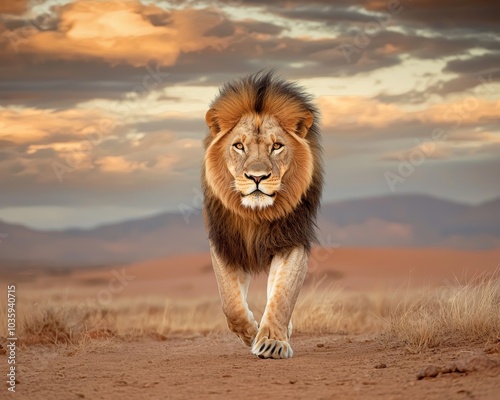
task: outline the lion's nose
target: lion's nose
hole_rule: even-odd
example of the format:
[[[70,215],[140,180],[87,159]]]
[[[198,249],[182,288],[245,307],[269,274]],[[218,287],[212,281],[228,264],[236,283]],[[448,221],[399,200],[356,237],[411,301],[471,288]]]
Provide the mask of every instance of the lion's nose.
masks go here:
[[[270,173],[266,175],[259,175],[247,174],[245,173],[246,178],[252,180],[257,184],[262,181],[269,178],[271,175]]]

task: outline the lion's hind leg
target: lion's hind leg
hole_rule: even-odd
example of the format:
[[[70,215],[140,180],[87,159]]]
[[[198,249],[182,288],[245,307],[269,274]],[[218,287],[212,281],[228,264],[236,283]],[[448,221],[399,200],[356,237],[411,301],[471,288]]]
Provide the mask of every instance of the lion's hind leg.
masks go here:
[[[230,267],[224,264],[222,260],[218,257],[214,249],[211,247],[212,262],[218,285],[219,292],[221,299],[223,311],[226,316],[229,329],[237,335],[247,346],[251,346],[258,330],[258,325],[252,313],[248,307],[247,300],[248,287],[250,282],[250,274],[244,272]]]

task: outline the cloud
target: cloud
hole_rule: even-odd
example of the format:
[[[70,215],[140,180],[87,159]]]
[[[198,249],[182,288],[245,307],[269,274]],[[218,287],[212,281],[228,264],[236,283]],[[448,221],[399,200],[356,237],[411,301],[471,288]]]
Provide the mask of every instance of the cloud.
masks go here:
[[[465,35],[429,37],[418,31],[397,31],[385,29],[369,39],[369,43],[358,50],[349,64],[340,47],[343,43],[353,45],[356,34],[354,22],[374,18],[367,10],[371,12],[381,6],[369,2],[361,3],[358,8],[352,8],[348,2],[341,2],[333,8],[320,1],[303,8],[310,13],[302,16],[286,3],[281,7],[267,6],[266,10],[282,13],[282,18],[272,22],[250,18],[243,13],[226,13],[224,7],[217,11],[204,2],[190,2],[177,9],[143,4],[139,2],[76,1],[53,9],[50,29],[32,29],[25,39],[18,20],[6,20],[0,40],[0,50],[5,55],[0,71],[4,78],[0,84],[3,95],[0,101],[2,105],[21,104],[28,106],[50,108],[63,108],[96,98],[116,99],[140,85],[147,74],[146,66],[171,74],[153,89],[158,90],[177,84],[218,86],[228,78],[245,74],[267,67],[278,67],[289,77],[296,79],[315,77],[351,77],[402,65],[409,59],[435,60],[467,53],[470,49],[486,47],[493,51],[500,49],[500,43],[490,37],[478,38]],[[455,76],[460,63],[472,63],[467,58],[454,58],[447,61],[444,79],[429,90],[407,94],[386,95],[385,100],[400,101],[425,102],[429,93],[445,95],[471,85],[471,77]],[[318,18],[334,15],[335,33],[328,25],[315,27],[317,36],[307,36],[296,22],[312,18],[312,13]],[[17,35],[22,39],[15,54],[8,39],[9,35]],[[481,62],[484,66],[495,65],[496,56],[485,57]],[[195,5],[206,8],[188,8]],[[13,31],[5,30],[8,25]]]
[[[150,125],[144,124],[138,131],[136,126],[128,124],[126,119],[94,110],[80,109],[70,109],[62,111],[30,109],[0,108],[0,119],[3,123],[0,129],[0,140],[3,144],[0,156],[0,182],[7,187],[15,179],[18,185],[22,184],[31,185],[35,182],[59,182],[63,174],[68,179],[80,180],[91,172],[98,175],[100,182],[108,182],[109,188],[115,184],[110,175],[136,173],[141,173],[135,178],[146,177],[154,177],[162,174],[166,178],[185,173],[185,171],[198,166],[198,161],[201,157],[201,138],[203,131],[196,133],[195,137],[181,136],[165,127],[171,114],[178,118],[178,113],[162,113],[157,116],[159,123]],[[191,119],[186,119],[185,123],[190,127]],[[173,124],[181,124],[182,120],[178,119]]]
[[[418,111],[412,111],[392,103],[384,103],[375,98],[371,99],[359,96],[335,97],[323,96],[317,100],[323,117],[323,122],[329,132],[356,132],[362,135],[372,135],[383,136],[382,131],[386,129],[387,134],[397,135],[398,133],[387,128],[394,127],[400,128],[417,124],[429,127],[451,126],[456,128],[466,126],[478,126],[492,124],[499,125],[500,105],[500,100],[485,100],[474,97],[430,105],[426,108]]]
[[[33,32],[19,48],[20,53],[29,54],[39,62],[50,60],[104,60],[111,65],[125,63],[136,67],[145,65],[151,60],[156,60],[163,65],[173,65],[181,52],[197,51],[209,46],[223,48],[227,39],[210,36],[204,36],[206,32],[219,24],[220,16],[208,10],[202,12],[198,10],[178,10],[166,11],[154,5],[144,5],[137,1],[126,2],[118,1],[91,1],[76,1],[60,7],[58,11],[59,21],[57,31],[41,30]],[[162,17],[169,22],[164,25],[153,24],[152,19]]]
[[[454,73],[463,74],[471,74],[475,75],[482,73],[492,72],[492,73],[500,71],[499,65],[500,63],[500,53],[490,52],[485,54],[478,56],[471,57],[466,59],[454,59],[449,61],[446,66],[445,71]]]
[[[27,11],[28,7],[28,0],[18,0],[14,1],[8,0],[0,0],[0,14],[8,14],[19,15],[23,14]]]
[[[16,145],[28,145],[52,143],[54,139],[61,138],[70,138],[73,140],[80,140],[86,136],[95,133],[97,129],[95,125],[95,121],[107,116],[95,111],[75,109],[71,109],[59,111],[49,109],[45,110],[41,110],[34,108],[0,108],[0,121],[2,121],[0,128],[0,140],[4,140]]]
[[[498,25],[497,15],[499,10],[498,4],[491,0],[482,0],[475,2],[463,2],[459,4],[452,0],[444,0],[437,3],[431,0],[426,0],[415,2],[408,0],[360,0],[354,4],[349,0],[336,1],[334,5],[330,0],[313,0],[308,2],[306,7],[302,2],[283,0],[272,1],[272,6],[265,9],[276,14],[285,16],[318,21],[333,22],[337,20],[346,21],[365,22],[364,16],[371,14],[372,18],[395,9],[400,11],[394,14],[394,23],[402,26],[439,31],[451,31],[496,32]],[[268,6],[268,2],[264,0],[251,0],[244,3],[259,6]],[[304,17],[300,18],[299,10],[303,12]]]
[[[103,172],[111,172],[128,173],[136,171],[145,168],[145,165],[142,163],[134,162],[126,160],[124,157],[116,156],[106,156],[108,157],[103,157],[97,160],[95,163],[99,168]]]
[[[449,158],[451,154],[448,150],[443,144],[429,143],[425,143],[406,150],[404,150],[393,153],[386,154],[381,157],[381,160],[386,161],[392,161],[401,162],[401,160],[408,160],[413,155],[419,155],[427,160],[434,160],[445,159]]]
[[[316,96],[322,115],[327,176],[326,199],[387,193],[388,189],[382,173],[421,146],[437,127],[447,133],[446,139],[437,143],[432,162],[426,163],[398,190],[421,191],[474,200],[499,193],[492,173],[498,165],[492,161],[499,155],[500,107],[497,88],[500,41],[492,30],[496,7],[493,2],[462,4],[400,1],[404,9],[391,17],[390,23],[367,40],[348,63],[339,45],[355,45],[356,36],[387,9],[387,1],[313,0],[307,3],[284,1],[174,1],[151,2],[107,1],[71,1],[51,7],[41,27],[26,29],[34,13],[27,13],[26,2],[0,2],[4,14],[0,26],[0,76],[0,185],[3,190],[0,205],[84,205],[121,204],[133,207],[175,207],[178,202],[189,203],[199,182],[205,111],[223,81],[276,66],[287,79],[296,80]],[[476,76],[491,74],[493,84],[486,88]],[[54,169],[54,163],[64,170],[61,183]],[[17,36],[17,53],[11,40]],[[102,120],[108,128],[101,132]],[[161,78],[155,81],[151,71]]]

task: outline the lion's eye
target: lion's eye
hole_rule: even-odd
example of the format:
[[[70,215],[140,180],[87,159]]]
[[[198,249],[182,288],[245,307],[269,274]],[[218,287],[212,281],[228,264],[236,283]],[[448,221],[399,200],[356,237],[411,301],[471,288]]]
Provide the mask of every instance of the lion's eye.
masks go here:
[[[238,142],[238,143],[233,144],[234,147],[239,150],[243,150],[244,149],[244,145],[242,143]]]
[[[283,144],[279,143],[274,143],[272,147],[273,150],[278,150],[283,147]]]

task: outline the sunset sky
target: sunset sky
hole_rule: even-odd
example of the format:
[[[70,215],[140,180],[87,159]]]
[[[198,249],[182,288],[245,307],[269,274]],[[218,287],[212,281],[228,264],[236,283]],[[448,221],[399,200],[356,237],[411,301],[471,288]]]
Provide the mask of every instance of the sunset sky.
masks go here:
[[[322,114],[326,172],[325,201],[389,194],[423,193],[460,202],[477,203],[500,196],[500,4],[496,1],[367,0],[260,1],[45,1],[0,1],[0,219],[40,228],[84,227],[146,215],[198,203],[199,173],[203,154],[201,142],[206,130],[203,116],[223,81],[274,66],[285,77],[299,82],[314,94]]]

